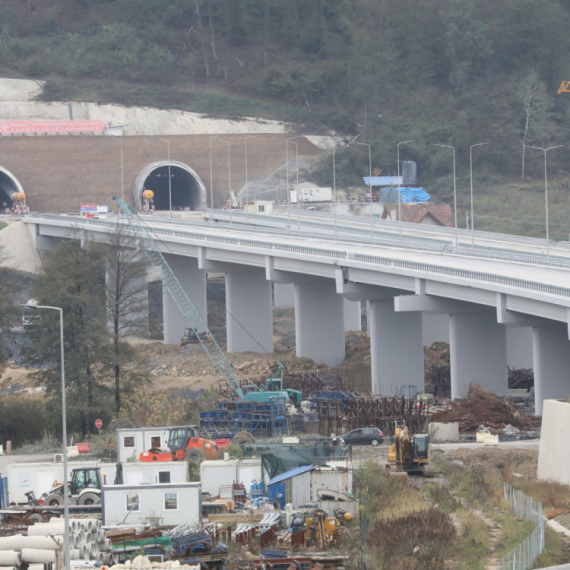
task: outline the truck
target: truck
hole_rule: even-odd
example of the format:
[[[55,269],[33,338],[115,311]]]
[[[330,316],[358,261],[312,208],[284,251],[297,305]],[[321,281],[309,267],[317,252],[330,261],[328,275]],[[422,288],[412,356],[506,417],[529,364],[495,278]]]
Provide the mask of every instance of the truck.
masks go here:
[[[332,189],[329,187],[310,187],[308,188],[301,188],[301,198],[303,202],[332,202]]]

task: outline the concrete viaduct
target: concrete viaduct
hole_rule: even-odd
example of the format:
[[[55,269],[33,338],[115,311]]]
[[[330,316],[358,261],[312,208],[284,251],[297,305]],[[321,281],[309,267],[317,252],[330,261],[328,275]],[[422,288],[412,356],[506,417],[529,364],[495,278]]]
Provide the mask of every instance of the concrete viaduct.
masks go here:
[[[537,413],[541,413],[543,399],[567,397],[570,393],[569,307],[570,244],[553,244],[547,257],[543,240],[475,232],[476,239],[464,230],[404,225],[401,238],[393,222],[344,217],[336,220],[316,212],[308,212],[288,224],[286,217],[253,215],[209,210],[191,220],[146,217],[147,225],[183,287],[206,320],[206,272],[224,272],[226,281],[227,327],[227,352],[248,351],[266,353],[273,352],[272,304],[289,296],[295,310],[296,354],[333,366],[345,360],[345,330],[360,330],[361,302],[367,302],[368,329],[371,340],[372,391],[391,395],[399,384],[415,384],[422,390],[424,382],[423,348],[426,323],[444,322],[446,330],[441,333],[450,342],[452,397],[461,396],[473,380],[504,396],[507,391],[508,338],[527,354],[535,375],[535,403]],[[100,220],[50,214],[35,214],[25,219],[39,249],[52,248],[58,239],[69,238],[72,227],[93,239],[103,241],[118,220]],[[169,294],[164,295],[164,342],[177,344],[185,324]]]

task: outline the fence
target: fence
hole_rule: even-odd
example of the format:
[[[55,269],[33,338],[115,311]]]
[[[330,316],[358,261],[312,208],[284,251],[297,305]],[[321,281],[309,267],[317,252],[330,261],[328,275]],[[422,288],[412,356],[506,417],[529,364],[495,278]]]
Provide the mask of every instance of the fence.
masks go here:
[[[536,524],[535,528],[530,536],[523,542],[516,547],[503,558],[496,570],[530,570],[533,566],[535,561],[542,552],[544,548],[544,537],[545,529],[542,506],[540,502],[536,502],[530,497],[504,483],[504,496],[512,511],[515,515]]]

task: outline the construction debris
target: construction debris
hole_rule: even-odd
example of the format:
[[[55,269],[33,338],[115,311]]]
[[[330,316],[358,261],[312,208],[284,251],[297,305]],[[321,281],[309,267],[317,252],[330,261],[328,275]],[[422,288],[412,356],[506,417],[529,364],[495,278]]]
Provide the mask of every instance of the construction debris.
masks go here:
[[[465,432],[476,432],[481,425],[495,430],[503,428],[508,424],[519,429],[532,429],[533,425],[530,418],[521,414],[520,411],[503,398],[488,391],[479,385],[470,384],[467,396],[459,401],[448,401],[448,408],[433,415],[431,419],[435,422],[458,422],[460,431]]]

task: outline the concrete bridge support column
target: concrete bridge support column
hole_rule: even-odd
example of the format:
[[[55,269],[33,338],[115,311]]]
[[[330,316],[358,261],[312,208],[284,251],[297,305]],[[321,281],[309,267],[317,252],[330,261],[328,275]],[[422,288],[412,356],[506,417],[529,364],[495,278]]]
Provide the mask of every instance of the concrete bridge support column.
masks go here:
[[[415,385],[420,393],[424,391],[424,375],[422,317],[421,313],[414,313],[396,312],[394,308],[394,299],[386,300],[370,300],[368,306],[368,323],[371,342],[371,359],[372,393],[377,394],[396,395],[398,385]]]
[[[451,314],[449,318],[450,324],[451,395],[453,399],[466,394],[470,382],[477,383],[499,395],[506,396],[508,387],[506,345],[506,336],[505,327],[497,323],[495,313],[489,311],[460,314]]]
[[[560,399],[570,397],[570,342],[568,338],[568,326],[564,324],[555,324],[550,326],[533,327],[533,349],[534,371],[535,403],[535,414],[542,414],[543,403],[545,399]]]
[[[345,350],[344,301],[341,296],[337,295],[335,281],[331,279],[295,284],[295,315],[296,337],[296,350],[297,356],[311,358],[317,363],[323,363],[330,366],[339,365],[345,358]]]
[[[526,369],[533,368],[533,336],[531,327],[514,327],[506,326],[507,355],[507,363],[509,367],[517,369],[525,368]]]
[[[271,282],[267,281],[264,269],[254,268],[240,271],[230,271],[225,273],[226,290],[227,345],[229,353],[239,352],[273,353],[273,315]]]
[[[446,314],[433,314],[423,313],[422,325],[423,327],[423,340],[424,346],[430,347],[435,342],[441,342],[448,343],[450,342],[449,331],[449,316]]]
[[[197,260],[187,257],[167,255],[165,257],[180,284],[197,309],[207,326],[207,272],[198,268]],[[163,318],[164,344],[179,344],[185,328],[189,326],[176,303],[164,285],[163,288]]]
[[[279,283],[274,283],[274,307],[279,308],[294,308],[295,304],[294,284],[290,283],[283,284]]]
[[[345,298],[344,301],[344,319],[345,331],[362,331],[361,310],[361,301],[352,301]]]

